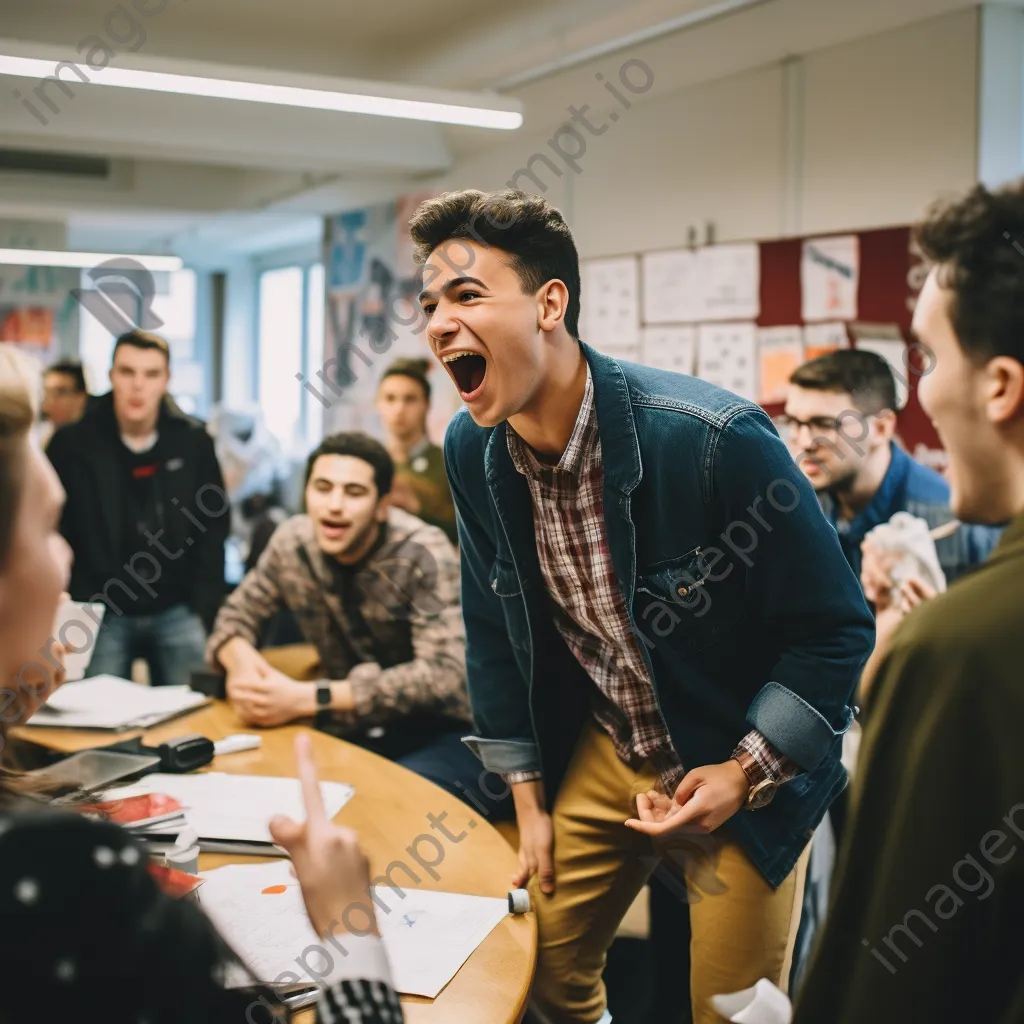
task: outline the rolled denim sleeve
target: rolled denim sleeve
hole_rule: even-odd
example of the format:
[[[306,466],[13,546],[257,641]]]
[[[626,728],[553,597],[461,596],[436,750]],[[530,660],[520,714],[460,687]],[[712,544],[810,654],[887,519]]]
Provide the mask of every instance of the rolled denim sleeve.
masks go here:
[[[758,523],[756,542],[739,549],[737,563],[745,572],[744,596],[748,615],[779,643],[768,681],[754,697],[747,711],[747,722],[779,752],[807,772],[814,769],[827,757],[854,719],[851,698],[874,639],[874,624],[858,581],[841,550],[836,532],[825,519],[814,491],[763,411],[749,406],[733,416],[718,435],[712,462],[712,498],[725,534],[733,523]]]
[[[495,541],[484,523],[493,522],[485,494],[474,503],[462,482],[460,459],[482,458],[467,445],[463,455],[457,439],[468,415],[462,411],[453,418],[445,437],[445,463],[456,507],[461,567],[462,612],[465,625],[467,684],[476,733],[464,740],[488,770],[501,774],[541,771],[541,758],[533,731],[529,700],[529,685],[518,666],[510,642],[500,598],[491,587],[491,573],[496,557]],[[483,463],[477,467],[483,488]]]

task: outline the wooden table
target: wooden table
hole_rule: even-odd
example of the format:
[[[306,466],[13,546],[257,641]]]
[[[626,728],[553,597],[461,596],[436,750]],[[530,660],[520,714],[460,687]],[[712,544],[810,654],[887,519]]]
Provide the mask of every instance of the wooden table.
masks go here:
[[[351,783],[356,793],[334,820],[357,829],[371,862],[373,877],[397,860],[405,862],[421,879],[421,888],[504,898],[519,862],[507,842],[467,804],[398,765],[351,744],[310,729],[315,759],[321,780]],[[436,999],[402,996],[405,1019],[411,1024],[500,1024],[522,1020],[536,960],[536,922],[532,914],[507,918],[495,928]],[[260,749],[216,757],[208,770],[296,777],[293,742],[301,727],[291,726],[261,731],[263,743]],[[214,704],[145,732],[147,745],[196,731],[216,741],[234,733],[254,731],[244,726],[225,702]],[[21,727],[12,731],[12,737],[62,751],[88,749],[138,735]],[[423,839],[418,848],[424,861],[437,860],[434,880],[409,853],[420,835],[437,836],[443,847],[443,858],[434,845]],[[201,858],[202,871],[233,862],[255,863],[267,859],[204,853]],[[467,833],[458,843],[448,841],[428,823],[427,814],[438,816],[448,812],[443,824],[455,836]],[[409,880],[405,873],[397,870],[394,878]]]

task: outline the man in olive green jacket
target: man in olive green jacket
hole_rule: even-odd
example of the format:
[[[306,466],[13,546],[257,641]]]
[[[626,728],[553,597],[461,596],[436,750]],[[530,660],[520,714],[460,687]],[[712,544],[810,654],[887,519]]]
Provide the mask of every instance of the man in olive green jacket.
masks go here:
[[[891,1024],[898,1022],[1015,1024],[1024,1020],[1024,977],[1019,954],[1024,901],[1024,444],[1024,182],[994,194],[979,186],[959,201],[936,209],[918,232],[922,249],[934,266],[918,301],[913,325],[930,358],[919,385],[920,398],[950,456],[951,508],[962,521],[1011,524],[987,563],[911,613],[881,657],[853,796],[848,835],[837,866],[835,900],[796,1008],[794,1024]]]

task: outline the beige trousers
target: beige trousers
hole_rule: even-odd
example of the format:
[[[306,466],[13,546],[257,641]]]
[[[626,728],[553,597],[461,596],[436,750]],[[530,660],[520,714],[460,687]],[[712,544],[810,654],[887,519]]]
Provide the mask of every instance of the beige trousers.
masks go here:
[[[684,878],[691,923],[690,978],[679,978],[680,1000],[692,999],[694,1024],[719,1024],[723,1019],[710,1007],[710,996],[742,990],[764,976],[785,990],[799,921],[808,853],[806,849],[792,874],[774,891],[737,845],[713,835],[682,837],[669,848],[655,848],[650,839],[623,826],[625,819],[636,816],[636,794],[658,788],[656,772],[647,764],[639,774],[620,761],[607,734],[591,720],[580,737],[554,807],[555,894],[542,895],[534,879],[530,883],[532,903],[538,914],[539,957],[532,1004],[550,1024],[595,1024],[607,1008],[602,974],[607,952],[621,920],[663,855]]]

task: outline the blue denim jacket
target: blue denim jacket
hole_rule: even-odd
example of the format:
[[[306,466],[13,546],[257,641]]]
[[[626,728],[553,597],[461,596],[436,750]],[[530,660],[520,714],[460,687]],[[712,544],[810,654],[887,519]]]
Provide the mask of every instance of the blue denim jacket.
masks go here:
[[[891,444],[892,457],[889,468],[870,504],[852,520],[839,520],[836,502],[827,494],[821,495],[821,504],[826,516],[838,531],[840,544],[855,573],[859,576],[862,562],[861,545],[867,533],[875,527],[890,520],[896,512],[905,511],[924,520],[933,528],[955,519],[949,507],[950,491],[948,483],[938,472],[917,462],[895,444]],[[936,541],[936,551],[947,582],[951,583],[971,568],[985,560],[1001,536],[1002,528],[963,524],[952,536]]]
[[[873,641],[873,622],[859,586],[811,488],[761,408],[701,380],[608,358],[582,345],[592,373],[604,472],[604,516],[611,559],[673,742],[687,769],[725,761],[751,726],[804,769],[765,809],[740,812],[724,826],[773,886],[784,880],[831,801],[847,782],[840,760],[841,737],[853,720],[852,693]],[[596,690],[554,627],[549,596],[539,569],[529,488],[508,455],[505,424],[483,429],[463,409],[451,421],[445,439],[445,460],[458,512],[469,691],[478,735],[465,739],[487,768],[499,772],[541,770],[552,802]]]

